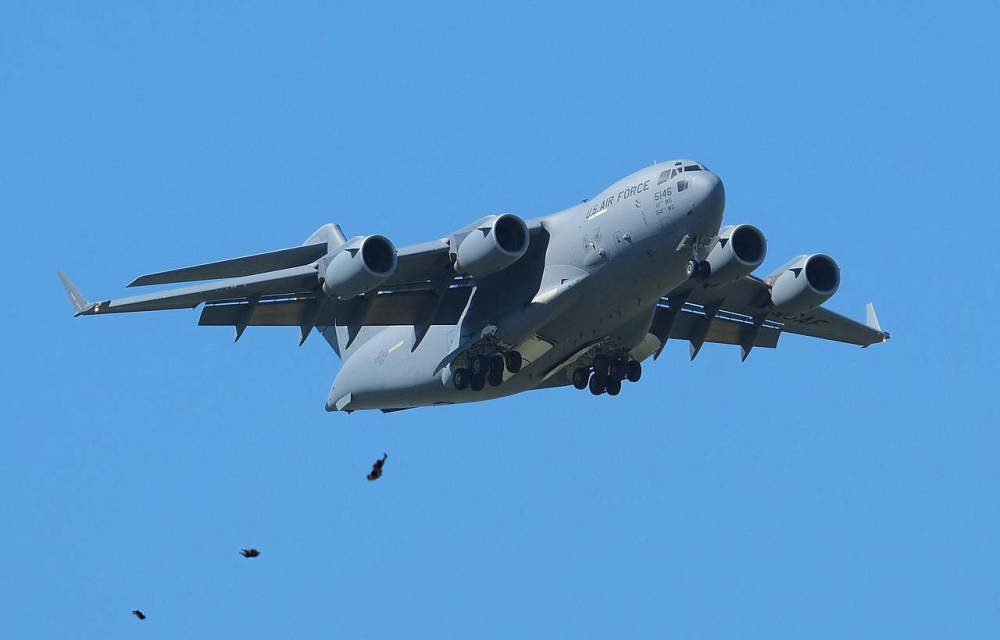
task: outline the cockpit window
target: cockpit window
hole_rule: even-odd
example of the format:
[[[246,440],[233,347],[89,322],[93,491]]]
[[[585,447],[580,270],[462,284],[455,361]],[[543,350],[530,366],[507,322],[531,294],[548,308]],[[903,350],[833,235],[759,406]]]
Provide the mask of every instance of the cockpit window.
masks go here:
[[[688,165],[684,167],[684,171],[701,171],[702,169],[703,168],[699,165],[695,164],[691,165]]]
[[[670,171],[665,169],[659,176],[657,184],[661,184],[669,180],[670,176]]]

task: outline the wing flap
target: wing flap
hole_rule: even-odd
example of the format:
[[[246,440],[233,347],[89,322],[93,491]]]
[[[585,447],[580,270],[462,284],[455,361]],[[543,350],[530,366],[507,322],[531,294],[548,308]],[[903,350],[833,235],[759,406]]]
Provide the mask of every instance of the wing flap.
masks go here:
[[[429,290],[383,293],[366,298],[348,300],[320,299],[321,305],[313,325],[319,326],[345,325],[350,318],[361,318],[365,326],[399,326],[414,325],[424,322],[433,314],[429,324],[455,324],[471,292],[467,287],[447,290],[439,306],[433,291]],[[316,303],[316,298],[308,296],[282,300],[264,300],[253,303],[229,300],[207,304],[200,315],[199,326],[301,326]]]
[[[129,283],[129,287],[207,280],[238,277],[286,269],[305,265],[322,257],[327,253],[327,243],[323,242],[261,253],[220,261],[154,273],[141,276]]]
[[[685,305],[670,325],[669,338],[673,339],[741,345],[747,337],[755,337],[751,345],[767,348],[776,348],[780,332],[776,325],[767,323],[759,327],[755,336],[752,335],[755,328],[752,320],[742,318],[735,314],[719,311],[711,320],[695,305]],[[658,307],[652,324],[667,324],[666,315],[676,313],[670,309],[665,307]],[[707,321],[709,323],[706,332],[704,325]]]
[[[309,293],[319,285],[316,268],[307,265],[273,272],[231,279],[220,282],[191,286],[100,302],[79,313],[81,315],[188,308],[192,308],[202,303],[214,300],[256,298],[265,295],[284,294],[290,296],[296,293]]]

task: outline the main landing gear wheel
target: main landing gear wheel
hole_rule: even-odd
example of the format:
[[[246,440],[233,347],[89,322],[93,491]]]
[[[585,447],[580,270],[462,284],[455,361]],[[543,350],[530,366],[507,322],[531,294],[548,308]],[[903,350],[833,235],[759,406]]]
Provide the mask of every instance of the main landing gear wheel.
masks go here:
[[[711,265],[709,262],[702,260],[704,261],[699,262],[697,268],[696,277],[700,279],[707,279],[711,274]]]
[[[606,386],[606,390],[609,395],[614,396],[618,395],[620,392],[622,387],[622,383],[621,379],[613,377],[608,379]]]
[[[505,361],[506,369],[511,373],[516,374],[521,370],[523,363],[521,354],[515,350],[510,350],[505,357]]]
[[[593,366],[595,374],[608,375],[610,364],[610,359],[606,356],[602,355],[598,355],[594,357]]]
[[[589,384],[589,389],[593,395],[600,395],[606,391],[607,377],[605,374],[599,373],[595,373],[590,377]]]
[[[503,374],[492,370],[486,375],[486,382],[491,386],[499,386],[503,381]]]
[[[464,368],[458,368],[453,374],[453,383],[456,389],[463,390],[469,386],[470,382],[470,374],[468,370]]]
[[[483,389],[486,381],[484,376],[480,376],[472,375],[470,381],[470,388],[474,391],[479,391]]]
[[[483,377],[490,371],[491,363],[489,356],[482,354],[478,354],[473,357],[471,361],[470,368],[473,377]]]
[[[490,372],[495,372],[502,376],[504,372],[505,368],[505,362],[503,356],[499,354],[496,354],[490,357]]]
[[[686,274],[689,279],[693,278],[698,279],[707,279],[711,273],[711,264],[704,260],[697,262],[693,260],[688,260],[686,267]]]
[[[572,377],[572,383],[576,389],[581,390],[587,388],[590,374],[589,370],[581,367],[574,370]]]
[[[631,382],[638,382],[641,377],[642,371],[640,362],[633,360],[628,362],[627,369],[627,379]]]
[[[494,355],[490,360],[490,368],[486,376],[486,381],[492,386],[498,386],[503,382],[504,364],[504,359],[499,355]]]

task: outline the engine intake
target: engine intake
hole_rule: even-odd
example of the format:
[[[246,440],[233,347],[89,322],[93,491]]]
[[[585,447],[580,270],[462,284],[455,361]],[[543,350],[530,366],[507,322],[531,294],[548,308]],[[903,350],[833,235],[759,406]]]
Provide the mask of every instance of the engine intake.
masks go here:
[[[766,239],[759,229],[749,224],[726,226],[720,231],[718,241],[705,260],[709,265],[709,270],[705,279],[707,285],[718,286],[728,284],[751,272],[762,263],[766,255]]]
[[[343,299],[353,298],[377,287],[395,272],[397,264],[397,253],[393,244],[386,238],[380,235],[354,237],[333,252],[333,257],[328,263],[322,278],[322,289],[326,295]]]
[[[472,231],[459,241],[456,253],[455,268],[456,272],[474,277],[483,277],[507,268],[524,255],[529,245],[529,236],[527,227],[523,220],[513,214],[502,214],[487,217],[474,225]]]
[[[838,290],[840,282],[840,270],[836,262],[826,254],[800,255],[770,275],[765,281],[770,285],[772,301],[775,307],[783,311],[805,311],[820,305],[832,296]]]

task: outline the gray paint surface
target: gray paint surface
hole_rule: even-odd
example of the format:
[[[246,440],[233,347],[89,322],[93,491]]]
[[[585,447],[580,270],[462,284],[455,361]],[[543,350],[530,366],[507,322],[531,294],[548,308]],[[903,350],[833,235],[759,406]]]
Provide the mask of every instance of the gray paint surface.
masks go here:
[[[690,341],[693,359],[705,341],[739,345],[744,359],[753,347],[773,348],[784,331],[867,346],[888,339],[870,308],[866,323],[855,322],[819,306],[791,311],[773,306],[768,282],[747,274],[720,287],[688,275],[689,262],[704,259],[718,242],[725,202],[725,190],[720,178],[694,161],[683,159],[653,165],[619,180],[589,200],[565,210],[527,221],[528,249],[511,266],[478,278],[464,277],[453,268],[457,248],[469,233],[487,233],[489,216],[446,237],[397,250],[398,268],[377,289],[346,301],[323,295],[320,278],[333,255],[350,243],[336,225],[325,225],[312,234],[303,246],[139,277],[132,285],[214,279],[209,283],[95,303],[88,302],[61,271],[60,275],[78,315],[204,306],[200,324],[235,326],[237,340],[248,325],[299,326],[302,341],[316,328],[344,361],[327,397],[327,410],[394,409],[485,400],[534,389],[570,384],[575,369],[589,368],[596,354],[641,361],[656,354],[670,338]],[[514,349],[523,355],[524,365],[518,373],[505,372],[502,383],[475,391],[457,388],[452,377],[478,354],[506,353]],[[801,268],[784,279],[799,278]]]

